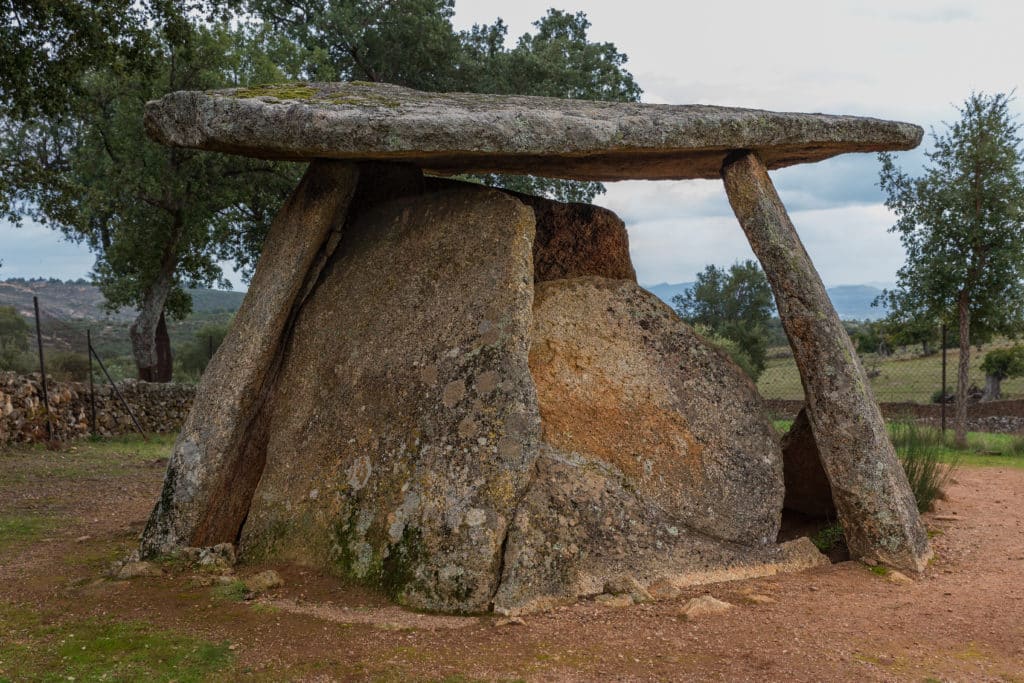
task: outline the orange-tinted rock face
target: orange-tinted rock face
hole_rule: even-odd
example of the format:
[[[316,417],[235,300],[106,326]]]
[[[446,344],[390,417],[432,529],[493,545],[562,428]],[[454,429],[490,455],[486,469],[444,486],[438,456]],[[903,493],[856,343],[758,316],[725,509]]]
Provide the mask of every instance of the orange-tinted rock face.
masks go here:
[[[776,546],[783,498],[781,451],[754,386],[738,367],[693,332],[663,303],[630,281],[590,277],[537,283],[535,290],[529,363],[537,394],[542,434],[535,474],[509,532],[502,581],[495,599],[495,609],[510,612],[542,607],[562,599],[600,592],[606,581],[624,577],[643,585],[684,585],[737,578],[812,565],[821,558],[809,545]]]
[[[537,389],[544,443],[561,452],[574,453],[615,466],[639,493],[690,528],[730,541],[762,545],[777,537],[782,495],[781,453],[771,424],[766,420],[759,395],[740,369],[701,339],[664,304],[631,282],[595,277],[539,283],[536,289],[529,365]]]

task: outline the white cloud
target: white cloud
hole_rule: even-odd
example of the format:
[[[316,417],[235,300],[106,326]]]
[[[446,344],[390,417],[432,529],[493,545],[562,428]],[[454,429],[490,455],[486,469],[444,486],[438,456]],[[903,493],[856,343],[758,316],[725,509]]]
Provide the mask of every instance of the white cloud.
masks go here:
[[[549,0],[456,0],[456,25],[461,26],[505,18],[513,41],[552,5],[569,11],[584,10],[592,23],[590,39],[614,42],[630,59],[628,66],[645,92],[643,101],[674,104],[701,103],[791,111],[846,113],[913,121],[928,129],[958,116],[953,107],[974,90],[1006,92],[1020,85],[1024,46],[1018,35],[1024,20],[1024,4],[993,0],[938,2],[931,0],[799,0],[666,3],[660,0],[553,2]],[[850,155],[822,162],[773,172],[773,178],[824,280],[829,284],[893,281],[904,256],[897,239],[886,232],[892,222],[876,186],[878,167],[873,155]],[[720,185],[709,180],[671,183],[615,183],[598,202],[619,213],[629,226],[633,258],[642,283],[690,281],[708,263],[726,264],[751,255],[746,241],[730,212]],[[900,164],[915,173],[924,159],[921,151],[900,154]]]

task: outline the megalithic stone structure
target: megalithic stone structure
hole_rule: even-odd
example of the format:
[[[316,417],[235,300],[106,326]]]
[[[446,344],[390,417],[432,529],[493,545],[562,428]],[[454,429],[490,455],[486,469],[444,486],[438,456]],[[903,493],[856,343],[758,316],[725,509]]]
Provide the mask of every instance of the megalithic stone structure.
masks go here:
[[[325,259],[335,246],[360,174],[354,164],[336,161],[319,161],[311,163],[297,189],[273,221],[249,289],[257,295],[246,296],[224,341],[204,372],[192,407],[173,449],[161,495],[144,533],[142,552],[147,555],[165,553],[182,546],[203,546],[236,539],[249,508],[249,502],[263,471],[265,456],[257,416],[273,385],[288,327]]]
[[[412,607],[453,612],[521,612],[600,593],[605,586],[640,585],[663,595],[684,586],[803,569],[827,562],[807,539],[778,543],[785,489],[782,452],[762,399],[746,374],[635,282],[625,226],[613,213],[436,177],[464,173],[521,173],[586,180],[724,178],[730,198],[775,291],[807,392],[809,419],[832,494],[855,554],[907,569],[921,569],[930,551],[907,484],[847,337],[767,176],[768,169],[825,159],[836,154],[914,148],[923,133],[916,125],[862,118],[710,107],[574,101],[547,98],[424,93],[385,84],[313,83],[168,95],[147,105],[145,124],[152,138],[169,145],[311,163],[304,178],[273,224],[243,306],[201,382],[193,408],[169,461],[165,485],[141,540],[149,557],[187,546],[238,543],[243,560],[303,562],[363,582]]]
[[[832,491],[833,498],[852,555],[915,571],[923,569],[930,555],[926,533],[920,521],[916,503],[886,430],[884,420],[852,343],[832,305],[821,281],[772,183],[764,163],[755,152],[740,151],[725,159],[722,174],[729,201],[772,287],[782,325],[790,342],[805,391],[807,414]]]

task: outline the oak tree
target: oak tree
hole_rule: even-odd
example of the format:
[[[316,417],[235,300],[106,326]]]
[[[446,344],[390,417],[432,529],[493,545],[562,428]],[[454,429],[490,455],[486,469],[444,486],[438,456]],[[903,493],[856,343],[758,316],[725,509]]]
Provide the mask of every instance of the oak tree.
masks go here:
[[[914,318],[956,322],[959,339],[957,398],[954,424],[957,444],[965,445],[971,340],[999,334],[1015,337],[1024,327],[1024,180],[1019,125],[1009,111],[1010,97],[1004,94],[988,95],[972,94],[959,109],[960,119],[933,134],[933,146],[922,174],[912,178],[897,167],[891,154],[881,154],[880,186],[887,195],[886,205],[898,218],[891,231],[898,234],[908,256],[905,264],[897,273],[898,282],[891,299],[898,314],[910,312]]]

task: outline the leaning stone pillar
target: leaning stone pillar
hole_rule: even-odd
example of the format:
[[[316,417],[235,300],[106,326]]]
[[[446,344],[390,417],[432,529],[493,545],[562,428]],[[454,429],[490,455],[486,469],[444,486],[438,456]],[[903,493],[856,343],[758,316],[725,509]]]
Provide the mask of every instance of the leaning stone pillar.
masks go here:
[[[737,152],[726,159],[721,172],[730,203],[772,286],[782,324],[790,341],[806,396],[807,412],[852,556],[915,571],[922,571],[931,553],[909,484],[889,440],[882,417],[852,343],[830,301],[823,284],[801,242],[773,186],[764,164],[755,152]]]
[[[164,487],[143,534],[142,551],[149,556],[165,553],[181,546],[203,546],[236,541],[265,462],[257,418],[277,368],[282,343],[300,302],[333,248],[351,203],[359,172],[354,164],[327,160],[313,160],[301,182],[273,222],[247,294],[226,337],[203,374],[192,407],[170,457]]]

